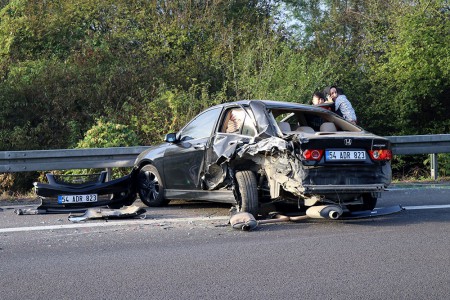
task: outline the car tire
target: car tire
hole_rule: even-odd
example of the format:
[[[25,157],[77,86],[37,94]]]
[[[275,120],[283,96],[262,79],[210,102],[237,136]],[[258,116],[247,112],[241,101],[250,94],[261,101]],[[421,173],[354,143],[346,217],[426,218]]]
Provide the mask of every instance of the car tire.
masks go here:
[[[140,169],[137,179],[137,187],[138,193],[140,198],[143,203],[150,207],[157,207],[166,205],[170,202],[164,198],[164,186],[160,175],[157,169],[152,165],[146,165]]]
[[[370,210],[370,211],[374,209],[377,203],[377,198],[372,196],[370,193],[366,193],[362,195],[362,199],[363,203],[364,204],[352,205],[347,206],[347,209],[352,212],[361,211],[365,211]]]
[[[240,171],[236,172],[235,176],[237,184],[238,208],[237,206],[239,212],[247,212],[255,216],[258,214],[259,205],[258,200],[258,194],[256,177],[254,173],[246,170],[247,171]]]

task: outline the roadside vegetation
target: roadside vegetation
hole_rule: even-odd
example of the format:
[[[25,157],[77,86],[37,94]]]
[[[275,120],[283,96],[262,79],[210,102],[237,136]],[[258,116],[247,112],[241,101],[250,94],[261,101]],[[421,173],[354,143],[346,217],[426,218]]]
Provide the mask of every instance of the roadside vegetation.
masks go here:
[[[276,0],[204,0],[157,1],[123,0],[112,1],[102,0],[13,0],[0,2],[0,151],[143,145],[159,143],[166,132],[173,132],[203,109],[214,104],[242,99],[272,99],[310,104],[312,92],[333,84],[341,86],[355,108],[361,126],[379,136],[450,133],[450,5],[447,0],[411,1],[387,0],[317,0],[304,1]],[[27,191],[41,173],[2,174],[0,181],[2,191]],[[393,167],[397,179],[418,169],[428,170],[425,156],[396,159]],[[449,159],[447,155],[439,159],[444,177],[450,173]]]

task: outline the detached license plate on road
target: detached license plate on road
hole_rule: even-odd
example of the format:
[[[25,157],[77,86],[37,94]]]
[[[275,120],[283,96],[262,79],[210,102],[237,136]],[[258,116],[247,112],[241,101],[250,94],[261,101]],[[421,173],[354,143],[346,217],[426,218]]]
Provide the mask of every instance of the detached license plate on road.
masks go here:
[[[344,151],[326,150],[325,155],[326,153],[326,157],[325,157],[327,161],[362,161],[366,159],[366,152],[364,151],[353,151],[355,150]]]
[[[59,204],[72,203],[80,203],[93,202],[97,202],[98,196],[97,194],[88,194],[86,195],[59,195],[58,198],[58,202]]]

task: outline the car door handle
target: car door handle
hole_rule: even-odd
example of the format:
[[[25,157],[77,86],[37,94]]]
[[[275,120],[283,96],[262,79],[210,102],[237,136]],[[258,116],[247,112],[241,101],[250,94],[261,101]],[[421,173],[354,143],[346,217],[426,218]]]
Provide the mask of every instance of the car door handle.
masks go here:
[[[205,150],[206,148],[207,147],[203,144],[196,144],[195,146],[194,144],[194,149],[201,150]]]

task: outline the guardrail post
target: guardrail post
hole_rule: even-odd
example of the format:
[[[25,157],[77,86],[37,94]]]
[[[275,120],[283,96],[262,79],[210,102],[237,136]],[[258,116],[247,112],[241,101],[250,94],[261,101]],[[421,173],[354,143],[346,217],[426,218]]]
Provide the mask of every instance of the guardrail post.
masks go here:
[[[108,167],[109,168],[105,168],[106,172],[107,172],[106,181],[111,181],[112,177],[112,168]]]
[[[430,153],[431,171],[431,175],[432,179],[436,181],[438,177],[438,163],[437,154],[435,153],[431,154]]]

